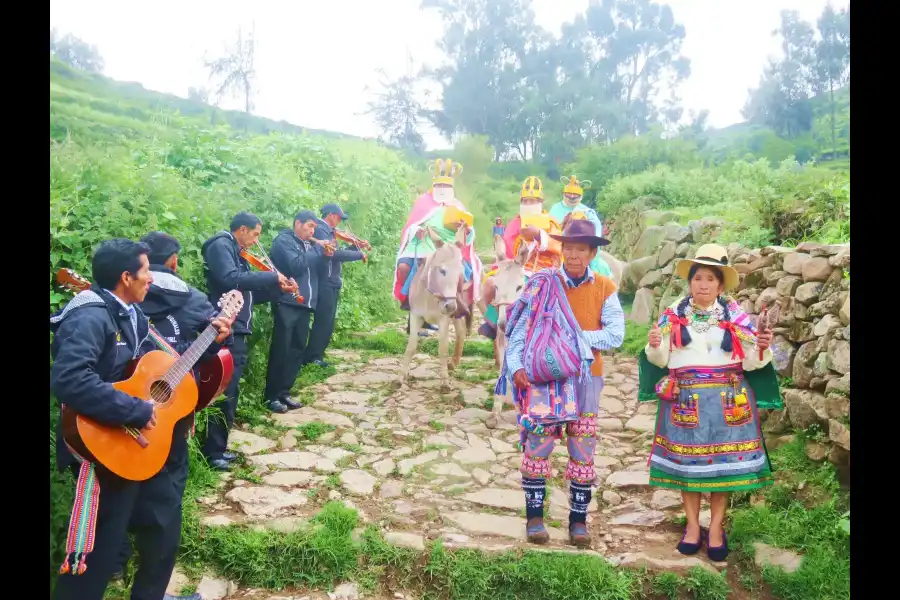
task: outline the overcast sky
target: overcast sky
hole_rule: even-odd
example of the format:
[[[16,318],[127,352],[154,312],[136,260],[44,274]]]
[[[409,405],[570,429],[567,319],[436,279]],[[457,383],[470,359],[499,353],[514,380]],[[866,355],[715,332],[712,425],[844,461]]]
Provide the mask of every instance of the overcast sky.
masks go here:
[[[377,86],[379,67],[393,77],[405,73],[408,53],[418,65],[440,63],[441,54],[434,45],[443,30],[435,12],[419,10],[420,0],[194,0],[119,1],[115,0],[50,0],[50,27],[72,34],[97,47],[105,61],[105,74],[117,80],[136,81],[150,89],[186,96],[189,87],[207,84],[203,56],[219,56],[239,26],[255,27],[257,41],[258,93],[255,98],[255,114],[312,128],[332,130],[362,136],[375,136],[379,133],[369,117],[363,114],[368,96],[365,88]],[[805,20],[814,22],[828,0],[662,0],[673,8],[676,20],[687,27],[682,51],[691,61],[691,75],[679,90],[686,111],[710,109],[709,124],[718,128],[737,122],[749,88],[756,85],[768,56],[779,55],[779,41],[770,34],[778,27],[780,10],[797,9]],[[558,35],[561,25],[586,8],[589,0],[534,0],[537,23]],[[445,147],[449,144],[434,132],[425,132],[429,148]],[[847,6],[850,0],[833,0],[836,8]],[[240,102],[232,100],[223,105],[240,108]]]

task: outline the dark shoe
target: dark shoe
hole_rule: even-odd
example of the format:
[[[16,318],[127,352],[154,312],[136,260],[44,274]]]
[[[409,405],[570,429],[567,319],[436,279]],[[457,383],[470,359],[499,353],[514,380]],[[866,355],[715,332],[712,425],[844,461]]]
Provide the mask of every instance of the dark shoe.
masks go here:
[[[707,554],[710,560],[717,562],[725,561],[729,553],[729,549],[727,543],[727,537],[724,531],[723,532],[722,545],[717,547],[710,546],[708,540],[709,540],[708,533],[706,534],[707,550]]]
[[[427,322],[423,324],[424,329],[431,331],[437,331],[439,330],[439,326],[431,324]]]
[[[688,556],[696,554],[699,550],[702,544],[703,538],[702,530],[698,541],[695,543],[688,543],[684,541],[687,533],[685,529],[685,532],[677,547],[678,552],[684,555],[688,555]]]
[[[589,548],[591,545],[590,537],[585,523],[577,522],[570,524],[569,532],[570,536],[570,543],[576,547],[585,548]]]
[[[279,402],[285,406],[290,410],[300,409],[305,405],[302,402],[296,401],[288,397],[283,397],[279,399]]]
[[[431,335],[430,331],[426,330],[420,330],[418,334],[419,337],[428,337]]]
[[[282,414],[287,412],[287,408],[281,401],[277,400],[271,400],[267,402],[267,406],[271,412],[276,413]]]
[[[400,308],[404,311],[409,311],[410,307],[408,298],[401,302]]]
[[[330,365],[326,361],[322,360],[316,360],[311,363],[319,367],[324,368],[328,368]]]
[[[174,596],[167,594],[164,595],[163,600],[202,600],[202,596],[198,593],[193,594],[180,596]]]
[[[490,323],[484,322],[479,328],[478,333],[487,338],[491,340],[496,340],[496,329],[493,328]]]
[[[538,517],[529,520],[526,525],[527,540],[532,543],[537,544],[546,544],[549,540],[549,534],[544,526],[542,518]]]
[[[229,461],[220,458],[209,461],[209,467],[214,470],[219,471],[228,471],[231,469],[232,463]]]
[[[221,457],[223,460],[231,462],[237,460],[237,459],[239,455],[235,453],[231,452],[224,452]]]

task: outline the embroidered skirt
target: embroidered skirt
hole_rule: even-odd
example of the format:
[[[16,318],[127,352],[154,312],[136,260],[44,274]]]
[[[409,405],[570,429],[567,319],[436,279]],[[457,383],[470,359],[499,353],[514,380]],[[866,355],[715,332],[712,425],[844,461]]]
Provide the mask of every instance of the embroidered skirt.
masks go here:
[[[749,490],[772,484],[773,479],[760,428],[758,411],[753,391],[744,378],[741,366],[737,364],[718,368],[684,368],[671,370],[669,378],[678,385],[672,401],[659,401],[656,429],[650,459],[650,485],[694,492],[723,492]]]

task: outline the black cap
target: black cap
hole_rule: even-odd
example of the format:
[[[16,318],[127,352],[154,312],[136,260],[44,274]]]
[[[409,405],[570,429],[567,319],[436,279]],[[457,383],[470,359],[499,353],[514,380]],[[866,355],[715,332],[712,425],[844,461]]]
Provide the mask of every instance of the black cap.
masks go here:
[[[334,203],[330,203],[325,205],[321,209],[321,214],[322,218],[323,218],[331,214],[336,214],[340,216],[343,221],[349,219],[349,215],[346,214],[338,204]]]
[[[306,223],[309,221],[315,221],[316,219],[315,213],[310,210],[304,209],[295,214],[294,222],[299,221],[302,223]]]

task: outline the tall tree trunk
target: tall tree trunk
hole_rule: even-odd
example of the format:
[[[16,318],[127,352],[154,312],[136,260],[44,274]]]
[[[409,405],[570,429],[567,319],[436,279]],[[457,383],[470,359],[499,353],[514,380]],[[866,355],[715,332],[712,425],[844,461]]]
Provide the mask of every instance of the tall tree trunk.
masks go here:
[[[834,83],[831,79],[829,83],[830,87],[831,120],[832,153],[832,160],[837,160],[836,151],[836,134],[835,111],[836,110],[834,96]]]

